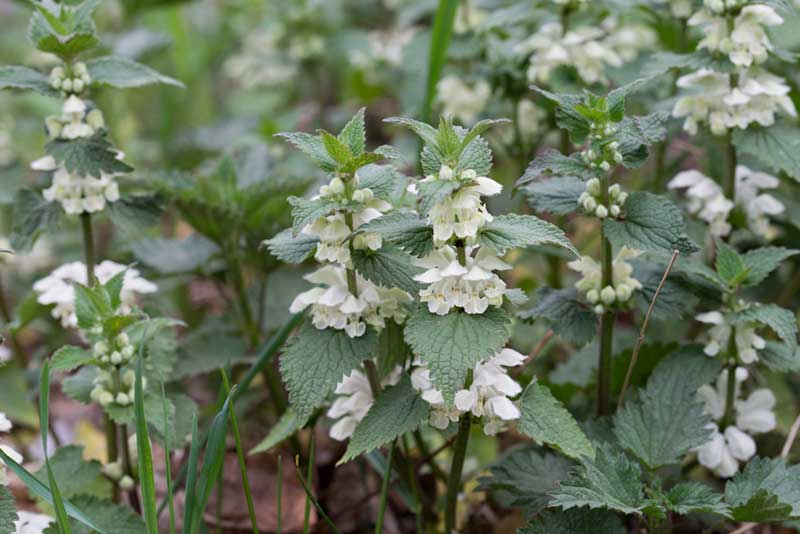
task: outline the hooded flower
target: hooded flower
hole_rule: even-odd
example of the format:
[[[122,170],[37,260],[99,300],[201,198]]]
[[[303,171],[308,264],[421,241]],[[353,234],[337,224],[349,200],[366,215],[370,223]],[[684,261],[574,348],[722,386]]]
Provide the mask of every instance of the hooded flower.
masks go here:
[[[689,202],[687,209],[692,214],[697,216],[708,224],[712,236],[727,236],[731,230],[731,226],[728,222],[729,215],[734,206],[733,202],[726,198],[721,188],[715,181],[696,170],[689,170],[678,173],[668,184],[669,189],[686,189],[686,195]]]
[[[2,444],[4,445],[0,445],[0,449],[15,461],[15,462],[20,463],[23,461],[23,457],[19,453],[9,446]],[[10,431],[12,427],[12,423],[7,417],[5,413],[0,412],[0,433],[6,433]],[[0,466],[0,485],[5,486],[9,485],[9,478],[5,465]]]
[[[769,216],[779,215],[785,211],[785,206],[773,195],[761,192],[764,190],[777,188],[780,182],[778,178],[766,173],[754,171],[740,164],[736,169],[736,204],[742,207],[746,214],[749,228],[756,234],[768,240],[775,238],[778,231],[770,224]]]
[[[718,311],[710,311],[696,316],[696,320],[703,323],[713,325],[706,334],[707,340],[704,349],[705,354],[712,357],[726,350],[732,331],[732,327],[724,314]],[[766,345],[766,341],[756,333],[757,326],[754,322],[750,324],[738,324],[735,328],[735,341],[737,354],[742,363],[749,364],[758,360],[758,350],[762,350]]]
[[[600,263],[587,255],[566,264],[573,270],[582,274],[582,278],[574,285],[584,296],[589,303],[595,305],[595,312],[599,314],[604,313],[607,306],[611,306],[615,304],[624,305],[628,303],[636,290],[642,288],[641,283],[633,277],[633,268],[627,261],[635,258],[641,253],[626,246],[620,249],[612,264],[612,284],[604,287],[602,281],[602,269]]]
[[[77,318],[74,311],[75,301],[73,284],[77,282],[86,285],[86,266],[81,262],[71,262],[63,265],[54,270],[50,275],[34,283],[33,288],[37,294],[37,302],[46,306],[54,305],[50,315],[59,320],[64,328],[77,327]],[[151,293],[157,291],[157,286],[140,276],[139,270],[106,260],[95,267],[95,276],[102,285],[124,270],[123,286],[120,295],[121,300],[120,313],[129,313],[136,302],[137,295]]]
[[[336,399],[329,408],[326,414],[329,418],[338,420],[329,430],[329,436],[338,441],[344,441],[350,437],[358,424],[366,415],[374,402],[371,388],[366,374],[359,370],[353,370],[350,374],[345,376],[335,389]],[[395,385],[399,382],[402,369],[398,367],[381,382],[383,386]]]
[[[473,124],[478,116],[485,108],[491,96],[491,88],[486,80],[479,80],[471,86],[456,76],[446,76],[437,83],[437,97],[443,107],[443,114],[457,119],[467,126]]]

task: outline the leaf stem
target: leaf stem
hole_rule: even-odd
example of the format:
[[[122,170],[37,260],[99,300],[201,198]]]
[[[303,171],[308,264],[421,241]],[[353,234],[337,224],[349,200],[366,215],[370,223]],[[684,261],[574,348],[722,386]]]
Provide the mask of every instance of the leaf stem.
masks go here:
[[[597,395],[597,415],[605,415],[610,414],[611,383],[613,335],[615,315],[613,311],[607,309],[601,316],[600,325],[600,338],[598,358]],[[604,227],[601,223],[602,287],[613,286],[613,257],[612,245],[605,235]],[[605,175],[601,181],[603,189],[604,205],[609,206],[609,176]]]
[[[136,481],[134,474],[131,458],[128,436],[127,425],[123,424],[119,425],[121,436],[121,443],[123,462],[123,473],[127,474],[132,480]],[[142,513],[141,505],[139,499],[135,483],[128,493],[129,499],[132,507],[138,514]]]
[[[375,527],[375,534],[381,534],[383,531],[383,525],[386,506],[388,498],[388,490],[392,472],[392,462],[397,441],[395,438],[390,447],[387,460],[387,466],[382,483],[378,512]]]
[[[737,367],[735,363],[728,364],[727,372],[728,370],[727,382],[725,411],[721,422],[721,426],[720,430],[723,431],[734,422],[734,410],[736,387],[736,369]],[[733,338],[733,333],[731,333],[731,338]]]
[[[447,486],[445,516],[445,532],[449,533],[453,532],[456,526],[456,515],[458,496],[461,486],[461,480],[471,426],[471,413],[467,412],[466,414],[462,415],[455,444],[451,469]]]

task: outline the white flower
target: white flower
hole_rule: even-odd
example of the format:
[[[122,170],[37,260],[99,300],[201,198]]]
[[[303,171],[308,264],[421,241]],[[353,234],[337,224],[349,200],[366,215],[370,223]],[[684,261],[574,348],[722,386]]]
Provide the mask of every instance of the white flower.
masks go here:
[[[463,34],[478,28],[488,15],[487,11],[477,6],[475,0],[467,0],[463,2],[459,2],[457,11],[455,16],[453,29],[456,34]]]
[[[456,249],[448,245],[434,250],[426,257],[416,260],[414,264],[427,270],[416,276],[415,280],[429,285],[419,292],[421,302],[427,303],[429,312],[444,316],[453,308],[462,308],[468,314],[483,314],[489,306],[500,306],[506,290],[506,284],[493,271],[510,269],[512,267],[504,262],[489,249],[476,247],[467,247],[465,251],[466,265],[460,265]]]
[[[727,349],[732,331],[732,327],[723,313],[715,310],[697,315],[695,319],[700,322],[713,325],[706,334],[707,340],[704,349],[705,354],[712,357]],[[766,346],[766,341],[756,333],[756,323],[738,324],[735,329],[735,340],[736,351],[740,360],[744,363],[752,363],[758,360],[758,350],[762,350]]]
[[[698,461],[704,466],[712,470],[719,476],[726,478],[733,476],[739,469],[739,462],[746,462],[756,454],[756,444],[750,434],[769,432],[776,427],[776,419],[773,411],[776,401],[771,391],[767,389],[755,389],[746,400],[739,400],[741,385],[748,377],[746,369],[740,367],[735,370],[736,383],[734,390],[734,406],[735,424],[730,425],[721,433],[717,424],[710,423],[708,427],[713,430],[712,437],[707,443],[696,449],[698,453]],[[720,420],[724,415],[726,408],[728,371],[724,370],[719,376],[715,387],[704,385],[698,389],[698,396],[704,401],[705,411],[715,420]]]
[[[727,18],[718,14],[716,9],[701,10],[689,19],[689,24],[702,27],[704,37],[698,44],[699,49],[706,48],[713,52],[721,52],[728,55],[730,60],[738,67],[748,68],[755,64],[763,63],[768,58],[768,54],[773,48],[764,27],[783,24],[783,20],[772,7],[765,5],[748,5],[743,8],[733,21],[733,26],[729,27]]]
[[[338,441],[343,441],[351,436],[357,425],[366,415],[374,401],[367,375],[359,370],[353,370],[350,375],[346,375],[334,390],[337,397],[328,410],[326,414],[330,419],[337,419],[336,423],[329,429],[329,436]],[[383,386],[395,385],[399,382],[402,370],[399,366],[382,381]]]
[[[491,88],[486,80],[478,80],[472,87],[456,76],[446,76],[437,83],[437,98],[443,107],[443,115],[452,116],[467,125],[471,125],[486,106],[491,95]]]
[[[87,284],[85,265],[81,262],[71,262],[63,265],[54,270],[50,275],[34,283],[33,288],[37,294],[37,302],[46,306],[54,305],[50,313],[54,318],[59,320],[64,328],[77,327],[77,318],[74,311],[74,283]],[[139,270],[106,260],[95,267],[95,276],[102,285],[122,271],[126,270],[123,281],[123,286],[120,294],[121,302],[119,313],[129,313],[136,302],[137,295],[151,293],[157,291],[157,286],[140,276]]]
[[[770,240],[776,236],[777,230],[770,224],[768,216],[782,214],[785,210],[785,205],[772,195],[760,192],[761,190],[777,188],[780,182],[777,177],[765,173],[754,171],[740,164],[736,169],[736,204],[742,206],[747,216],[749,228],[756,234]]]
[[[21,463],[23,460],[22,456],[12,448],[6,445],[0,445],[0,449],[18,463]],[[6,433],[10,431],[12,427],[12,423],[7,417],[5,413],[0,412],[0,432]],[[0,485],[7,486],[9,483],[8,473],[4,464],[0,470]]]
[[[445,429],[452,422],[458,421],[461,414],[469,412],[476,418],[484,418],[484,432],[488,435],[493,435],[503,430],[506,422],[520,418],[519,408],[510,400],[521,393],[522,387],[508,375],[507,368],[522,365],[526,357],[513,349],[504,348],[486,361],[477,364],[473,370],[473,381],[469,389],[462,389],[455,393],[453,406],[447,406],[441,393],[431,384],[429,369],[418,360],[413,363],[419,366],[412,371],[412,385],[420,392],[423,399],[431,405],[430,424],[436,428]]]
[[[398,322],[404,320],[406,311],[402,305],[410,300],[410,295],[398,288],[387,289],[371,282],[356,273],[356,281],[358,289],[358,296],[351,294],[348,288],[346,270],[341,266],[327,265],[306,276],[305,279],[315,284],[320,284],[328,287],[316,287],[297,295],[290,307],[290,313],[298,313],[311,305],[312,322],[317,329],[332,328],[345,331],[350,337],[359,337],[365,333],[368,324],[379,331],[384,327],[386,319],[393,319]]]
[[[368,47],[364,50],[357,49],[350,52],[350,61],[355,65],[363,69],[379,67],[383,64],[393,67],[402,66],[404,49],[411,41],[416,33],[416,28],[391,28],[386,30],[376,30],[369,32],[367,37]]]
[[[629,302],[635,291],[642,288],[641,283],[632,276],[633,268],[627,261],[636,257],[641,253],[626,246],[621,248],[612,264],[612,285],[603,286],[601,265],[595,260],[589,256],[584,256],[567,264],[572,269],[582,274],[581,278],[574,286],[582,293],[589,303],[594,304],[600,301],[608,307],[615,303],[623,305]],[[604,313],[605,309],[601,304],[595,311],[599,313]]]
[[[17,519],[14,523],[15,527],[15,534],[43,534],[54,521],[52,517],[42,514],[31,512],[24,510],[17,510]]]
[[[709,230],[712,236],[724,236],[730,234],[731,226],[728,222],[729,215],[734,206],[733,202],[725,197],[721,187],[713,180],[696,170],[688,170],[677,174],[668,184],[669,189],[686,189],[686,193],[689,203],[687,208],[690,214],[696,215],[709,224]]]

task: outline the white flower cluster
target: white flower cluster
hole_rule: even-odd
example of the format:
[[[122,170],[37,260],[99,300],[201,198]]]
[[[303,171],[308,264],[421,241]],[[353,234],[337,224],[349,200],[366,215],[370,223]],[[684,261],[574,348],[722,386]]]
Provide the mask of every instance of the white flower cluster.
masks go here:
[[[447,165],[442,165],[437,175],[428,175],[422,182],[428,182],[440,180],[458,182],[458,188],[441,202],[434,205],[427,216],[428,221],[433,227],[433,239],[436,246],[443,246],[453,237],[464,240],[468,244],[473,244],[478,232],[487,223],[493,219],[482,200],[482,196],[491,196],[499,194],[502,190],[502,185],[488,177],[478,176],[475,171],[470,169],[457,173]]]
[[[411,373],[412,386],[420,392],[421,396],[431,407],[429,421],[432,426],[441,429],[446,429],[450,423],[458,421],[461,415],[469,412],[475,417],[484,419],[484,432],[488,435],[497,434],[505,428],[505,424],[520,417],[520,411],[510,398],[521,394],[522,388],[508,373],[507,368],[522,365],[526,357],[513,349],[504,348],[486,361],[476,365],[473,371],[473,380],[469,389],[463,389],[457,392],[452,406],[447,405],[441,392],[434,387],[430,378],[430,370],[418,359],[413,364],[418,366]]]
[[[478,29],[489,14],[486,10],[478,6],[476,1],[472,0],[467,0],[459,2],[457,11],[455,16],[453,29],[456,34],[463,34]]]
[[[629,303],[635,291],[642,288],[641,283],[632,276],[633,268],[627,260],[635,258],[641,253],[624,245],[620,250],[612,264],[612,284],[603,286],[601,265],[595,260],[587,255],[566,264],[572,269],[582,274],[582,278],[574,285],[590,304],[594,305],[594,312],[601,315],[611,306],[624,307]]]
[[[330,419],[337,419],[336,423],[329,430],[330,437],[338,441],[343,441],[351,436],[357,425],[366,415],[374,401],[369,381],[365,373],[359,370],[353,370],[350,375],[346,375],[339,383],[334,391],[337,397],[328,410],[326,414]],[[400,379],[402,370],[399,366],[382,381],[382,386],[389,386],[397,384]]]
[[[135,486],[135,482],[130,475],[124,474],[121,458],[114,461],[107,463],[102,466],[102,471],[104,475],[113,481],[116,482],[120,489],[127,491],[131,489]],[[135,441],[130,448],[132,452],[136,452]],[[135,461],[132,457],[131,462]],[[135,437],[135,433],[134,435],[130,437]]]
[[[55,520],[48,515],[22,510],[17,510],[17,520],[14,521],[15,534],[42,534],[47,531],[50,526]]]
[[[101,406],[106,407],[114,403],[121,406],[127,406],[133,403],[135,399],[135,386],[136,376],[133,370],[127,369],[121,376],[121,380],[116,384],[111,371],[104,370],[100,370],[93,381],[94,386],[90,394],[90,398]],[[142,377],[143,387],[146,379]]]
[[[96,131],[105,127],[105,122],[102,112],[96,108],[89,110],[86,101],[75,95],[70,95],[64,102],[62,106],[62,114],[46,117],[46,127],[50,138],[71,140],[93,136]]]
[[[46,306],[54,305],[51,314],[55,319],[59,320],[64,328],[77,327],[77,318],[75,314],[75,308],[74,283],[87,284],[85,265],[81,262],[71,262],[63,265],[54,270],[50,275],[34,283],[33,288],[37,294],[37,302]],[[100,283],[104,284],[119,273],[125,270],[122,289],[120,294],[121,304],[116,313],[129,313],[136,302],[136,295],[141,294],[153,293],[157,290],[157,286],[151,282],[141,277],[138,270],[111,261],[105,260],[95,267],[95,276]]]
[[[60,66],[53,68],[49,77],[49,83],[54,89],[63,91],[66,94],[80,94],[86,88],[88,88],[92,80],[84,62],[77,62],[71,67],[70,72],[65,72],[64,68]]]
[[[797,116],[796,108],[788,94],[790,89],[784,79],[768,72],[755,70],[743,72],[739,75],[736,87],[731,87],[731,75],[705,68],[678,78],[677,85],[690,93],[677,100],[672,113],[675,118],[685,117],[683,129],[692,135],[697,135],[698,125],[706,122],[714,135],[723,135],[731,128],[746,129],[752,122],[766,127],[774,124],[776,114],[782,111],[793,117]]]
[[[274,24],[267,28],[257,30],[246,37],[242,49],[227,60],[224,65],[225,74],[245,89],[254,89],[260,87],[271,87],[289,83],[298,73],[298,65],[284,56],[282,51],[286,49],[280,41],[285,37],[283,29]]]
[[[701,27],[704,36],[697,48],[706,48],[712,52],[720,52],[727,55],[733,64],[741,68],[747,68],[764,62],[773,48],[766,31],[765,27],[781,25],[784,21],[771,6],[761,4],[747,5],[740,10],[730,25],[726,14],[732,8],[738,8],[739,6],[726,6],[718,0],[705,2],[706,8],[699,11],[688,20],[689,25]]]
[[[587,83],[607,83],[605,67],[619,67],[626,61],[635,58],[639,51],[653,45],[655,41],[654,33],[643,26],[631,26],[621,25],[614,17],[609,17],[596,26],[583,26],[564,32],[561,24],[557,22],[544,24],[535,34],[517,45],[516,51],[523,54],[530,54],[527,76],[532,83],[547,83],[555,69],[562,66],[574,66],[582,80]]]
[[[600,219],[604,219],[609,216],[616,218],[619,216],[628,196],[628,192],[623,192],[618,184],[614,184],[609,187],[609,207],[603,204],[604,200],[601,189],[601,181],[597,178],[592,178],[586,182],[586,189],[580,196],[578,200],[579,206],[588,214],[596,216]]]
[[[94,355],[100,362],[117,366],[124,364],[130,361],[134,353],[134,347],[127,334],[123,332],[117,335],[110,347],[108,342],[104,341],[99,341],[94,344],[93,349]]]
[[[11,447],[3,444],[0,448],[4,452],[15,461],[20,464],[23,460],[23,456]],[[0,412],[0,432],[6,433],[10,431],[13,425],[4,412]],[[0,468],[0,485],[7,486],[10,482],[6,468],[6,466],[0,462],[1,467]]]
[[[669,5],[671,13],[674,17],[686,19],[690,18],[692,14],[692,0],[666,0]]]
[[[512,268],[489,249],[475,246],[466,247],[465,252],[466,263],[462,265],[459,260],[457,250],[451,246],[443,246],[432,251],[427,257],[415,260],[414,264],[427,270],[416,276],[415,280],[429,285],[419,292],[421,302],[426,303],[430,312],[439,315],[445,315],[453,308],[463,308],[467,314],[483,314],[489,306],[501,306],[507,285],[494,271]]]
[[[384,30],[373,30],[367,36],[368,45],[363,49],[355,49],[350,52],[350,60],[353,65],[365,70],[383,66],[396,67],[402,66],[404,50],[413,38],[417,31],[413,26],[406,28],[392,28]],[[366,73],[371,74],[373,70]]]
[[[345,217],[345,213],[340,211],[317,219],[302,230],[303,234],[319,238],[315,253],[315,259],[320,262],[338,263],[346,267],[352,267],[349,243],[345,240],[351,233],[362,225],[381,216],[385,212],[391,209],[391,205],[387,202],[377,198],[369,188],[358,188],[358,173],[352,178],[355,190],[348,194],[347,188],[343,180],[338,177],[332,178],[329,183],[320,188],[320,197],[358,205],[359,209],[352,209],[353,228],[348,227]],[[354,237],[352,243],[354,249],[361,250],[365,249],[378,250],[382,245],[382,239],[378,233],[361,233]]]
[[[669,189],[686,189],[686,194],[689,201],[688,211],[708,223],[711,235],[720,237],[728,235],[732,228],[728,220],[731,212],[737,205],[745,213],[749,230],[767,240],[775,239],[778,231],[770,222],[769,217],[781,214],[785,211],[785,206],[775,196],[761,191],[778,187],[780,179],[766,173],[751,170],[747,167],[740,165],[736,169],[736,197],[734,202],[725,197],[721,187],[713,180],[696,170],[683,171],[675,176],[668,184]]]
[[[347,272],[342,266],[327,265],[304,277],[310,282],[328,287],[315,287],[296,296],[290,307],[290,313],[297,313],[311,306],[312,322],[317,329],[332,328],[345,331],[350,337],[359,337],[365,333],[368,324],[378,330],[384,329],[386,319],[392,319],[399,323],[405,319],[406,313],[404,305],[412,299],[406,292],[398,288],[385,288],[372,283],[356,273],[356,281],[358,289],[358,296],[351,294],[347,284]]]
[[[756,454],[756,445],[751,435],[768,432],[776,427],[776,419],[773,411],[776,400],[771,390],[763,388],[752,391],[746,399],[741,399],[741,384],[748,378],[748,371],[740,366],[735,372],[735,380],[734,423],[721,430],[717,423],[710,423],[708,428],[713,430],[713,435],[708,442],[697,449],[699,463],[715,472],[718,476],[726,478],[732,477],[739,469],[739,462],[746,462]],[[716,388],[705,384],[698,389],[698,396],[705,402],[705,410],[716,422],[723,418],[726,408],[728,371],[724,370],[717,380]]]
[[[764,349],[766,345],[766,341],[756,333],[757,327],[756,323],[732,326],[723,313],[719,311],[710,311],[698,315],[694,318],[701,323],[712,325],[706,335],[706,343],[704,349],[706,355],[713,357],[727,350],[730,337],[733,332],[737,355],[742,363],[749,364],[758,360],[758,351]]]
[[[491,96],[491,88],[486,80],[479,80],[471,86],[459,78],[453,75],[442,78],[437,85],[437,98],[442,106],[442,113],[446,116],[454,117],[466,125],[472,125],[478,116],[485,108]]]

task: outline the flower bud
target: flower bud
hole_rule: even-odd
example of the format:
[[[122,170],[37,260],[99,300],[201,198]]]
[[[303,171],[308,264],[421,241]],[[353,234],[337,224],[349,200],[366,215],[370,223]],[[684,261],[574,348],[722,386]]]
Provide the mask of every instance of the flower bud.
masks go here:
[[[132,478],[128,475],[125,475],[120,479],[119,484],[120,489],[125,490],[131,490],[134,486],[134,482]]]
[[[626,192],[620,192],[617,199],[617,204],[621,206],[625,205],[626,200],[628,197],[628,193]]]
[[[625,284],[619,284],[615,290],[617,299],[621,302],[625,302],[629,300],[632,294],[632,289],[629,285]]]
[[[452,168],[446,165],[442,165],[440,169],[438,174],[438,178],[442,180],[451,180],[455,178],[455,174]]]
[[[109,349],[108,344],[104,341],[98,341],[98,342],[94,344],[94,352],[99,355],[101,355],[107,353]]]
[[[583,206],[586,211],[591,213],[595,211],[597,207],[597,201],[592,197],[586,197],[583,203]]]
[[[610,215],[615,218],[619,216],[620,212],[621,211],[619,206],[613,203],[609,209],[609,211]]]
[[[130,403],[130,399],[126,393],[121,392],[116,395],[116,399],[115,400],[117,404],[124,406],[128,405]]]
[[[66,92],[71,92],[73,87],[72,80],[68,78],[62,81],[61,85],[61,89],[65,91]]]
[[[338,177],[334,177],[328,185],[331,195],[342,195],[345,191],[345,185],[343,181]]]
[[[114,351],[110,356],[110,362],[115,365],[119,365],[122,361],[123,360],[122,356],[119,351]]]
[[[73,67],[73,71],[76,75],[80,76],[88,73],[87,67],[86,67],[85,63],[81,62],[76,62],[74,66]]]
[[[121,332],[115,339],[115,341],[119,347],[123,347],[128,345],[130,344],[130,340],[128,335],[124,332]]]
[[[124,359],[128,360],[132,357],[134,352],[134,348],[133,345],[127,345],[120,351]]]
[[[601,205],[599,205],[595,210],[595,214],[598,218],[603,219],[607,217],[608,215],[608,210],[605,206]]]
[[[114,402],[114,396],[108,391],[104,390],[98,394],[97,398],[97,402],[102,406],[107,406]]]
[[[365,197],[364,190],[357,190],[353,192],[352,196],[352,200],[356,202],[361,203],[365,202]]]
[[[603,303],[609,305],[613,303],[616,299],[616,293],[613,287],[609,285],[609,286],[604,287],[600,293],[600,297]]]
[[[109,478],[113,480],[119,480],[123,475],[121,463],[117,461],[115,461],[102,465],[102,472]]]
[[[594,196],[598,196],[600,194],[601,186],[600,180],[597,178],[593,178],[588,180],[586,184],[586,192]]]
[[[611,167],[608,161],[604,161],[599,165],[600,169],[606,172],[608,172],[609,171]]]
[[[593,310],[594,310],[595,314],[600,315],[604,313],[605,311],[605,309],[603,305],[601,304],[599,304],[595,306]]]
[[[78,78],[77,79],[73,79],[72,84],[73,91],[79,93],[83,91],[84,87],[84,83],[82,79]]]
[[[599,300],[600,299],[600,295],[597,289],[590,289],[586,294],[586,298],[588,302],[592,304],[596,304]]]

